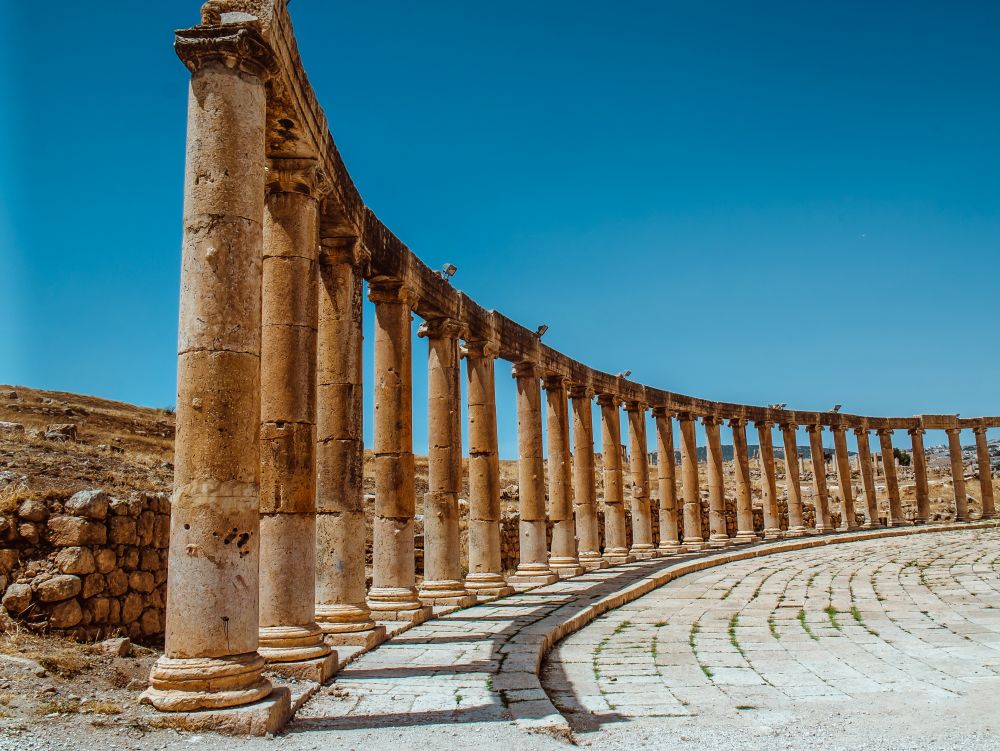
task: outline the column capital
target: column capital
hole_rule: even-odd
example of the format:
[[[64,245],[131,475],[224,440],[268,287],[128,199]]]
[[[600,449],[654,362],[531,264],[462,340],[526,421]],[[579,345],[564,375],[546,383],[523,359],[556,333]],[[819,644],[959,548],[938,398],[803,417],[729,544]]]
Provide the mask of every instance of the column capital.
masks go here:
[[[599,393],[596,398],[599,405],[603,407],[606,406],[617,407],[621,401],[616,395],[605,393]]]
[[[780,429],[784,431],[785,430],[797,431],[799,425],[793,422],[783,422],[779,424]]]
[[[486,339],[476,339],[472,340],[466,340],[465,344],[462,348],[462,355],[468,359],[496,359],[499,354],[500,350],[499,344],[492,340]]]
[[[624,401],[624,408],[626,412],[637,412],[644,413],[648,407],[646,404],[637,400]]]
[[[879,436],[888,435],[891,437],[895,429],[884,427],[880,427],[875,429]]]
[[[418,298],[415,291],[408,287],[402,279],[386,278],[382,279],[369,281],[368,290],[369,300],[374,303],[402,303],[412,308]]]
[[[417,336],[430,339],[445,339],[456,340],[461,338],[467,329],[466,325],[462,322],[451,318],[443,317],[425,321],[418,327]]]
[[[315,158],[269,158],[267,166],[266,187],[267,193],[298,193],[319,200],[332,190],[332,186]]]
[[[953,427],[949,427],[944,429],[946,433],[950,436],[951,435],[960,435],[962,428],[955,426]]]
[[[755,427],[759,430],[764,429],[771,429],[774,427],[774,423],[767,420],[761,421],[755,421],[754,423]]]
[[[866,427],[855,427],[853,430],[854,434],[859,437],[869,435],[870,429]],[[880,436],[884,429],[879,428],[875,430]]]
[[[593,398],[594,393],[591,387],[585,384],[576,382],[569,382],[567,385],[569,399],[585,399],[589,401]]]
[[[195,27],[175,32],[174,48],[177,55],[192,74],[209,64],[214,63],[265,80],[278,71],[278,64],[271,48],[264,40],[260,30],[256,25],[228,24],[221,26]]]
[[[724,422],[723,418],[711,415],[706,415],[701,418],[703,424],[707,426],[708,425],[720,425]]]
[[[976,426],[972,428],[974,434],[979,435],[985,435],[987,430],[986,426]]]
[[[740,417],[733,417],[727,421],[729,426],[735,428],[740,428],[745,427],[748,422],[746,418]]]
[[[539,368],[537,364],[531,361],[521,361],[512,364],[512,376],[516,379],[539,378]]]
[[[652,409],[652,413],[654,417],[661,418],[667,418],[669,419],[674,417],[674,413],[668,407],[664,406],[653,406]]]
[[[848,427],[842,424],[838,423],[830,426],[831,432],[836,433],[846,433],[847,428]]]
[[[361,266],[366,265],[370,259],[370,254],[366,253],[356,236],[320,236],[320,244],[319,259],[320,263],[333,264],[348,264],[352,266]]]
[[[822,433],[823,427],[821,424],[807,424],[805,427],[808,433]]]
[[[675,414],[678,421],[685,422],[696,421],[698,418],[698,416],[691,412],[687,411],[679,411]]]
[[[922,435],[926,432],[924,428],[919,427],[911,428],[907,429],[907,431],[911,436],[918,435]]]
[[[550,373],[545,375],[543,378],[543,387],[547,390],[565,390],[568,382],[568,378],[561,374]]]

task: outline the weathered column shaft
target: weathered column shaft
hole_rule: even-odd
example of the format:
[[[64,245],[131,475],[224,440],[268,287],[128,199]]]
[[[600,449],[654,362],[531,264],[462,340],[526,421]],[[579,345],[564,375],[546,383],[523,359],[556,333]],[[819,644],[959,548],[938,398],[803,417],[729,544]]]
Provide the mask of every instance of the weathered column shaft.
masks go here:
[[[549,567],[562,577],[574,576],[584,571],[577,557],[576,530],[573,512],[572,468],[570,447],[568,398],[565,379],[560,376],[550,376],[545,379],[548,439],[549,518],[553,523]]]
[[[982,506],[981,518],[986,519],[995,517],[995,505],[990,456],[986,434],[986,428],[974,428],[977,453],[977,467],[981,492]]]
[[[636,402],[629,402],[626,406],[629,430],[630,448],[631,499],[633,539],[630,553],[638,558],[655,557],[655,549],[653,545],[650,504],[648,454],[645,411],[646,405]]]
[[[846,441],[845,427],[835,425],[832,429],[834,438],[836,465],[841,499],[841,529],[849,530],[858,529],[854,504],[850,461]]]
[[[881,428],[878,432],[880,443],[880,449],[883,459],[887,495],[889,501],[888,526],[899,526],[906,523],[902,511],[901,498],[892,442],[892,431]]]
[[[754,525],[752,502],[752,489],[749,458],[746,435],[746,422],[741,419],[730,419],[729,424],[733,434],[734,466],[736,485],[737,534],[734,539],[741,543],[756,541],[757,537]]]
[[[384,638],[384,628],[373,622],[366,600],[366,536],[363,479],[364,446],[363,441],[362,311],[363,297],[362,258],[355,238],[325,237],[321,240],[319,301],[318,310],[316,446],[317,475],[316,564],[316,618],[329,644],[349,646],[371,646]]]
[[[261,463],[260,654],[279,672],[322,682],[332,674],[336,664],[315,620],[316,496],[315,439],[317,310],[318,190],[321,176],[313,160],[271,160],[264,227],[262,310],[260,459]]]
[[[964,477],[964,466],[961,447],[961,430],[957,428],[951,428],[946,430],[948,441],[954,492],[955,506],[956,511],[955,516],[955,521],[963,521],[968,519],[968,501]]]
[[[583,385],[575,384],[570,387],[569,395],[572,402],[573,421],[572,425],[573,453],[572,465],[573,479],[574,514],[578,541],[578,557],[581,564],[588,569],[606,568],[607,563],[601,556],[598,517],[597,513],[592,406],[592,393]]]
[[[374,422],[375,516],[373,526],[373,580],[367,603],[375,616],[383,620],[402,620],[420,622],[430,616],[430,607],[423,605],[417,596],[414,554],[414,516],[415,512],[414,461],[412,450],[412,378],[411,293],[400,280],[381,279],[369,282],[369,299],[375,303],[374,362]]]
[[[502,574],[500,527],[501,510],[497,423],[495,397],[495,358],[498,352],[496,346],[486,341],[468,341],[466,348],[467,394],[468,402],[469,474],[470,501],[468,534],[469,546],[469,571],[465,583],[468,590],[485,600],[509,594],[512,590],[507,584]]]
[[[880,526],[879,521],[874,473],[869,442],[869,432],[867,428],[858,428],[854,430],[857,440],[859,465],[865,497],[865,508],[866,522],[864,527],[871,528]]]
[[[163,710],[191,710],[248,704],[269,695],[272,685],[260,675],[265,662],[258,654],[259,468],[260,368],[262,259],[265,182],[265,77],[272,64],[271,52],[256,29],[245,27],[178,31],[176,51],[192,73],[189,89],[179,328],[174,490],[172,497],[165,653],[154,665],[144,700]]]
[[[820,533],[830,532],[833,528],[830,515],[829,494],[826,478],[826,461],[822,438],[822,425],[806,425],[810,443],[810,456],[812,464],[816,531]]]
[[[783,442],[786,470],[786,484],[788,499],[788,531],[790,536],[800,536],[806,533],[804,524],[797,438],[797,425],[787,423],[780,426]]]
[[[428,491],[424,497],[424,578],[419,591],[421,601],[426,605],[451,606],[467,606],[475,603],[476,597],[464,589],[459,522],[458,497],[462,488],[461,403],[459,341],[463,328],[459,322],[449,319],[434,319],[421,324],[417,334],[428,340]]]
[[[659,503],[659,550],[664,553],[676,553],[683,549],[679,542],[679,530],[676,485],[676,465],[672,419],[671,415],[664,407],[656,407],[653,412],[656,421],[657,443],[657,468]]]
[[[930,517],[929,490],[926,466],[926,457],[923,442],[923,429],[914,428],[908,430],[912,441],[912,457],[914,469],[916,504],[916,513],[914,521],[918,523],[926,523]],[[891,457],[887,460],[883,453],[883,469],[888,473],[888,467]]]
[[[621,453],[620,420],[617,400],[613,395],[599,394],[598,400],[601,410],[605,527],[605,543],[604,558],[612,563],[621,563],[633,559],[628,555],[623,494],[623,477]]]
[[[687,413],[680,413],[678,417],[681,441],[681,467],[684,503],[683,516],[683,542],[686,549],[697,550],[704,548],[698,467],[698,458],[694,417]]]
[[[709,517],[710,535],[709,542],[714,546],[725,546],[730,542],[726,527],[725,510],[724,466],[720,433],[720,419],[706,416],[703,420],[707,439],[707,481],[709,496]]]
[[[782,537],[779,511],[777,501],[777,485],[775,469],[772,430],[772,423],[755,423],[758,433],[762,475],[761,480],[765,529],[764,534],[764,539]]]

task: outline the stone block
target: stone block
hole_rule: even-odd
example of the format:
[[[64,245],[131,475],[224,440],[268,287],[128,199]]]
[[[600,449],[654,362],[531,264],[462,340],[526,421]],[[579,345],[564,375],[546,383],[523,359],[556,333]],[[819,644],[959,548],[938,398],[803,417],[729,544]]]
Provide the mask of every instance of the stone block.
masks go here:
[[[106,587],[106,580],[103,574],[93,573],[84,578],[83,582],[82,597],[87,599],[103,592]]]
[[[110,539],[113,544],[120,545],[135,545],[137,541],[136,521],[128,517],[122,516],[116,516],[111,519],[110,526]]]
[[[75,574],[82,575],[89,574],[95,571],[95,562],[94,557],[89,548],[76,546],[62,548],[55,556],[55,564],[63,574]]]
[[[58,515],[50,518],[48,522],[48,537],[50,542],[57,547],[104,545],[107,539],[107,531],[104,525],[95,521],[68,515]]]
[[[65,504],[65,510],[67,514],[99,520],[103,520],[107,515],[109,507],[110,499],[107,493],[101,490],[92,489],[76,492]]]
[[[2,604],[9,613],[16,615],[24,611],[32,603],[33,593],[31,586],[26,583],[14,583],[7,588],[2,598]]]
[[[37,598],[42,602],[50,603],[63,601],[74,597],[82,591],[82,581],[78,576],[62,574],[54,576],[40,582],[34,587]]]
[[[100,573],[104,574],[108,574],[115,568],[117,561],[117,557],[114,551],[109,548],[103,548],[98,550],[94,557],[96,570]]]
[[[83,611],[78,600],[74,598],[58,603],[49,610],[49,624],[52,628],[61,629],[71,628],[80,624],[83,619]]]
[[[28,499],[22,503],[18,509],[17,516],[24,521],[33,522],[43,522],[48,516],[48,509],[43,501],[36,499]]]

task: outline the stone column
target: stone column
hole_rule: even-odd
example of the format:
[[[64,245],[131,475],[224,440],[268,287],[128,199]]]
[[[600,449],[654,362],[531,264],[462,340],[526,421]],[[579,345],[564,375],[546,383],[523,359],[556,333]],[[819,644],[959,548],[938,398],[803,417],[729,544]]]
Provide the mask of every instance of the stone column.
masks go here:
[[[788,531],[787,536],[792,537],[804,536],[808,532],[804,526],[797,435],[797,425],[789,423],[784,423],[779,426],[782,434],[786,468],[786,485],[788,497]]]
[[[604,558],[612,565],[630,562],[635,559],[628,553],[627,544],[623,495],[623,478],[618,400],[610,394],[599,394],[597,400],[601,409],[603,478],[604,484],[605,538]]]
[[[838,425],[831,428],[834,438],[836,466],[841,498],[841,513],[842,517],[841,530],[854,530],[858,528],[853,498],[853,491],[850,461],[846,441],[846,428]]]
[[[648,455],[645,411],[647,406],[635,401],[626,403],[626,411],[628,418],[631,456],[630,460],[633,542],[629,553],[638,560],[659,557],[652,542],[652,533],[650,508]]]
[[[678,413],[678,419],[680,428],[682,481],[684,502],[683,515],[683,545],[687,551],[702,551],[706,546],[703,536],[698,467],[698,458],[694,417],[689,413]]]
[[[964,466],[961,447],[961,428],[950,428],[946,430],[948,438],[949,451],[953,481],[955,504],[956,511],[955,516],[955,521],[963,521],[968,520],[968,502],[964,477]]]
[[[475,594],[481,602],[512,594],[513,590],[507,583],[502,574],[500,527],[501,510],[497,423],[495,397],[495,359],[498,353],[497,345],[481,340],[467,342],[465,350],[467,378],[470,500],[468,533],[469,551],[469,571],[465,581],[466,589]]]
[[[761,460],[762,476],[761,480],[763,501],[764,521],[764,539],[775,539],[783,537],[780,525],[780,517],[777,502],[777,488],[773,448],[772,423],[766,422],[755,422],[759,440],[759,455]]]
[[[458,497],[462,489],[461,402],[459,343],[464,327],[458,320],[442,318],[427,321],[418,328],[418,335],[428,340],[428,491],[424,497],[424,579],[419,589],[420,600],[427,606],[465,607],[476,603],[477,597],[464,588],[459,523]]]
[[[985,519],[992,519],[995,515],[995,508],[994,493],[991,470],[991,465],[985,427],[974,427],[977,453],[977,464],[982,502],[982,512],[980,518]]]
[[[892,443],[892,430],[882,428],[877,430],[880,442],[880,448],[883,458],[887,494],[889,501],[888,526],[895,527],[907,524],[902,511],[901,500],[894,451]]]
[[[854,428],[857,441],[860,470],[865,497],[865,508],[866,522],[861,526],[866,529],[876,528],[880,526],[878,511],[873,465],[869,442],[869,432],[867,428]]]
[[[259,651],[274,672],[291,677],[324,683],[336,669],[337,661],[315,620],[316,496],[315,438],[315,391],[317,324],[318,185],[322,177],[312,159],[271,160],[265,209],[262,304],[260,460],[261,464],[260,518],[260,614]]]
[[[592,413],[592,392],[581,384],[572,384],[569,390],[569,396],[572,401],[573,423],[572,429],[573,445],[573,467],[574,511],[578,541],[578,556],[581,565],[589,571],[607,567],[607,562],[601,557],[596,498],[596,484],[594,460],[594,443]]]
[[[926,467],[926,456],[924,451],[923,440],[924,429],[919,428],[912,428],[907,431],[911,435],[912,447],[912,458],[914,469],[916,504],[916,511],[914,523],[921,524],[927,523],[930,518],[929,491]],[[887,462],[883,454],[883,469],[888,472],[888,463],[892,461],[891,456]]]
[[[710,532],[709,543],[711,547],[725,547],[731,544],[726,528],[725,507],[724,468],[720,432],[721,418],[706,416],[703,418],[707,439],[707,481],[709,496],[709,522]]]
[[[746,435],[746,421],[740,418],[734,418],[729,421],[733,436],[734,464],[737,494],[736,499],[737,521],[737,533],[733,541],[739,544],[754,542],[758,540],[754,525],[752,502],[752,487]]]
[[[172,497],[165,654],[154,664],[143,700],[161,710],[180,711],[246,705],[268,696],[273,687],[261,674],[264,665],[258,647],[260,341],[263,228],[265,184],[265,78],[274,64],[270,51],[255,28],[230,26],[221,28],[196,28],[178,32],[175,48],[192,74],[189,88],[179,328],[174,491]]]
[[[665,555],[681,552],[684,548],[679,543],[679,532],[676,485],[675,479],[676,469],[672,417],[669,411],[663,407],[655,407],[652,412],[656,421],[657,441],[657,468],[659,503],[659,543],[658,550]]]
[[[825,533],[833,531],[830,513],[828,488],[826,480],[826,462],[822,439],[822,426],[817,424],[806,425],[806,428],[810,442],[810,456],[812,464],[814,488],[815,523],[817,533]]]
[[[414,516],[415,512],[414,459],[412,451],[412,365],[411,314],[412,294],[399,279],[379,279],[369,282],[369,299],[375,304],[374,361],[374,424],[375,516],[373,524],[373,581],[368,597],[368,605],[375,617],[381,620],[421,623],[431,616],[432,608],[421,603],[416,588],[414,553]]]
[[[555,582],[559,576],[549,568],[547,545],[544,471],[540,382],[537,366],[531,362],[524,361],[513,365],[513,375],[516,380],[518,421],[519,534],[520,560],[516,572],[509,580],[509,584],[519,591]]]
[[[362,257],[355,238],[323,237],[321,241],[318,317],[316,439],[317,481],[316,558],[316,619],[329,645],[373,647],[385,638],[385,628],[373,622],[366,600],[366,536],[363,482],[362,317],[363,289]]]
[[[567,389],[564,376],[549,376],[544,380],[547,402],[549,501],[549,518],[553,523],[549,567],[563,578],[574,576],[584,572],[577,555],[576,531],[573,512],[573,497]]]

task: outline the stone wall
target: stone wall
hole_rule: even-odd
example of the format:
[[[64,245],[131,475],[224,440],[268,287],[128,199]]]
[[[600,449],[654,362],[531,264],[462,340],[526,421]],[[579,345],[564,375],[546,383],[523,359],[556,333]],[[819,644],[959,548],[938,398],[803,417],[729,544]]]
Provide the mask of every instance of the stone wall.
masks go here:
[[[140,494],[126,500],[113,498],[101,490],[85,490],[67,499],[26,500],[0,516],[0,590],[5,611],[32,629],[55,632],[80,640],[96,640],[115,635],[125,635],[136,640],[155,640],[163,635],[164,625],[170,502],[164,495]]]

